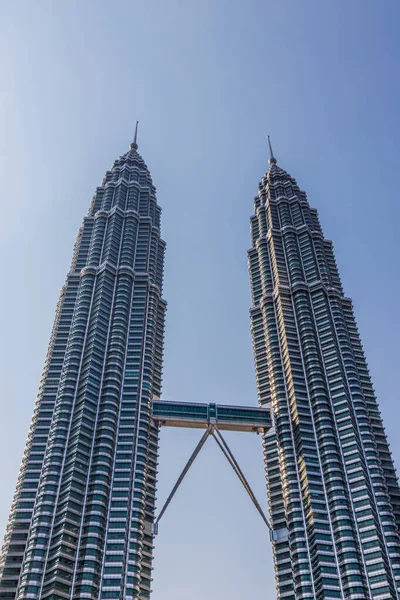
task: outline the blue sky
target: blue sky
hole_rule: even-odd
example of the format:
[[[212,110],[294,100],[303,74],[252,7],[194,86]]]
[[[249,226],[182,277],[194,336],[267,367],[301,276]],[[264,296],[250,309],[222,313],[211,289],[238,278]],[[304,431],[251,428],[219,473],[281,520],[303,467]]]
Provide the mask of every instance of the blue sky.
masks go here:
[[[351,2],[228,0],[68,1],[25,0],[0,4],[0,116],[1,186],[0,255],[2,290],[0,296],[1,458],[0,531],[4,530],[45,356],[59,291],[68,269],[76,233],[95,188],[116,157],[128,149],[136,119],[140,120],[139,149],[151,170],[163,211],[163,236],[167,242],[165,296],[168,301],[164,375],[164,398],[255,405],[256,395],[248,317],[250,301],[246,251],[249,246],[249,218],[258,183],[267,166],[266,133],[271,135],[277,160],[307,192],[310,203],[318,208],[325,235],[333,241],[346,292],[352,299],[396,464],[400,465],[398,381],[399,193],[396,180],[400,159],[399,4],[396,0],[355,0]],[[273,571],[267,530],[211,439],[161,522],[155,549],[154,600],[216,598],[274,597]],[[162,431],[158,501],[160,508],[200,433]],[[259,499],[266,505],[260,439],[241,433],[228,438]]]

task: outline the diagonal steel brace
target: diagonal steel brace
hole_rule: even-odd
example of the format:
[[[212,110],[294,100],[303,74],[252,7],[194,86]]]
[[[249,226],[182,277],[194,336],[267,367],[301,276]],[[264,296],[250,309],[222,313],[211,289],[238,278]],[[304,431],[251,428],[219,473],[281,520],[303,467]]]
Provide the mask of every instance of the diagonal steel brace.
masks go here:
[[[252,501],[260,515],[270,531],[272,530],[272,528],[264,513],[251,488],[236,460],[227,443],[220,432],[216,426],[214,430],[211,434],[224,455],[235,472]]]
[[[239,466],[234,456],[225,440],[215,424],[210,424],[200,440],[185,466],[183,470],[166,501],[158,517],[153,525],[153,535],[157,535],[158,531],[158,524],[191,466],[210,435],[212,435],[220,449],[232,467],[262,518],[270,531],[273,531],[249,484]]]
[[[213,432],[215,425],[210,424],[200,440],[196,447],[185,466],[175,485],[167,499],[158,517],[153,525],[153,533],[155,536],[158,532],[158,524],[161,518],[165,512],[167,508],[185,476],[189,470],[200,451],[204,445],[208,438]]]

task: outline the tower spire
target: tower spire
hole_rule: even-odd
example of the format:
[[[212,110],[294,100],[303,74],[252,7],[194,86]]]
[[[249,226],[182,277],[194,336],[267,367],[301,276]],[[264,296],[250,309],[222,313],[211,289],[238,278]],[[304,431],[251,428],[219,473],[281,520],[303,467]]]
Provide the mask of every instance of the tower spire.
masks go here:
[[[275,164],[277,163],[276,159],[274,156],[270,139],[270,137],[269,135],[267,136],[268,140],[269,148],[270,152],[270,156],[269,161],[268,161],[270,165]]]
[[[130,149],[134,149],[137,150],[138,146],[137,142],[138,124],[140,122],[136,121],[134,137],[133,143],[130,144]]]

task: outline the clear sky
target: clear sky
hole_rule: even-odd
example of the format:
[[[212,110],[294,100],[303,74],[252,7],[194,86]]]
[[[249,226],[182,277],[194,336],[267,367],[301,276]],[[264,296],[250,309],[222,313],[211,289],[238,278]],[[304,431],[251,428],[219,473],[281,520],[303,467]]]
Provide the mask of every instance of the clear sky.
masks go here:
[[[35,399],[59,293],[69,266],[76,233],[96,186],[116,157],[128,149],[136,118],[140,121],[139,150],[152,172],[163,214],[162,229],[167,245],[164,295],[168,301],[164,372],[164,398],[255,405],[256,395],[248,312],[250,299],[246,252],[249,245],[249,220],[259,180],[267,167],[266,133],[271,135],[278,163],[296,178],[319,213],[326,236],[333,239],[346,293],[354,299],[356,314],[396,464],[400,466],[399,414],[399,208],[400,126],[399,41],[400,3],[396,0],[360,0],[329,2],[318,0],[145,0],[0,1],[0,180],[1,184],[0,257],[1,272],[0,317],[1,345],[0,500],[0,532],[4,530]],[[275,598],[270,545],[265,526],[211,439],[161,522],[156,544],[153,600]],[[162,431],[159,483],[159,509],[200,435],[197,431]],[[228,438],[260,501],[266,506],[260,438],[238,433]]]

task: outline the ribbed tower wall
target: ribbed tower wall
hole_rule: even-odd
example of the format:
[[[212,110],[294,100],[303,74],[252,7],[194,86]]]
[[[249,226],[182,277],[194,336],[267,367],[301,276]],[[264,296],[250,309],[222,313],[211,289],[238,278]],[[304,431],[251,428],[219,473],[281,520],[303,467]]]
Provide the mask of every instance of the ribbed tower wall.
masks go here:
[[[273,543],[278,598],[288,600],[337,598],[348,599],[399,599],[400,582],[399,487],[355,321],[351,300],[344,296],[331,242],[324,238],[316,211],[309,206],[305,193],[299,189],[294,179],[278,166],[273,156],[270,168],[261,181],[255,201],[255,213],[251,220],[252,247],[248,254],[252,293],[251,325],[256,369],[259,404],[271,407],[274,427],[264,438],[265,463],[270,514],[276,538]]]
[[[1,557],[0,576],[0,599],[21,598],[147,598],[150,593],[153,539],[151,533],[154,511],[157,462],[158,432],[149,419],[151,395],[160,396],[161,388],[165,303],[162,297],[163,267],[165,244],[160,237],[160,210],[156,200],[156,191],[145,163],[138,153],[135,143],[129,152],[117,159],[95,194],[77,237],[70,271],[61,293],[32,423],[21,467]]]

